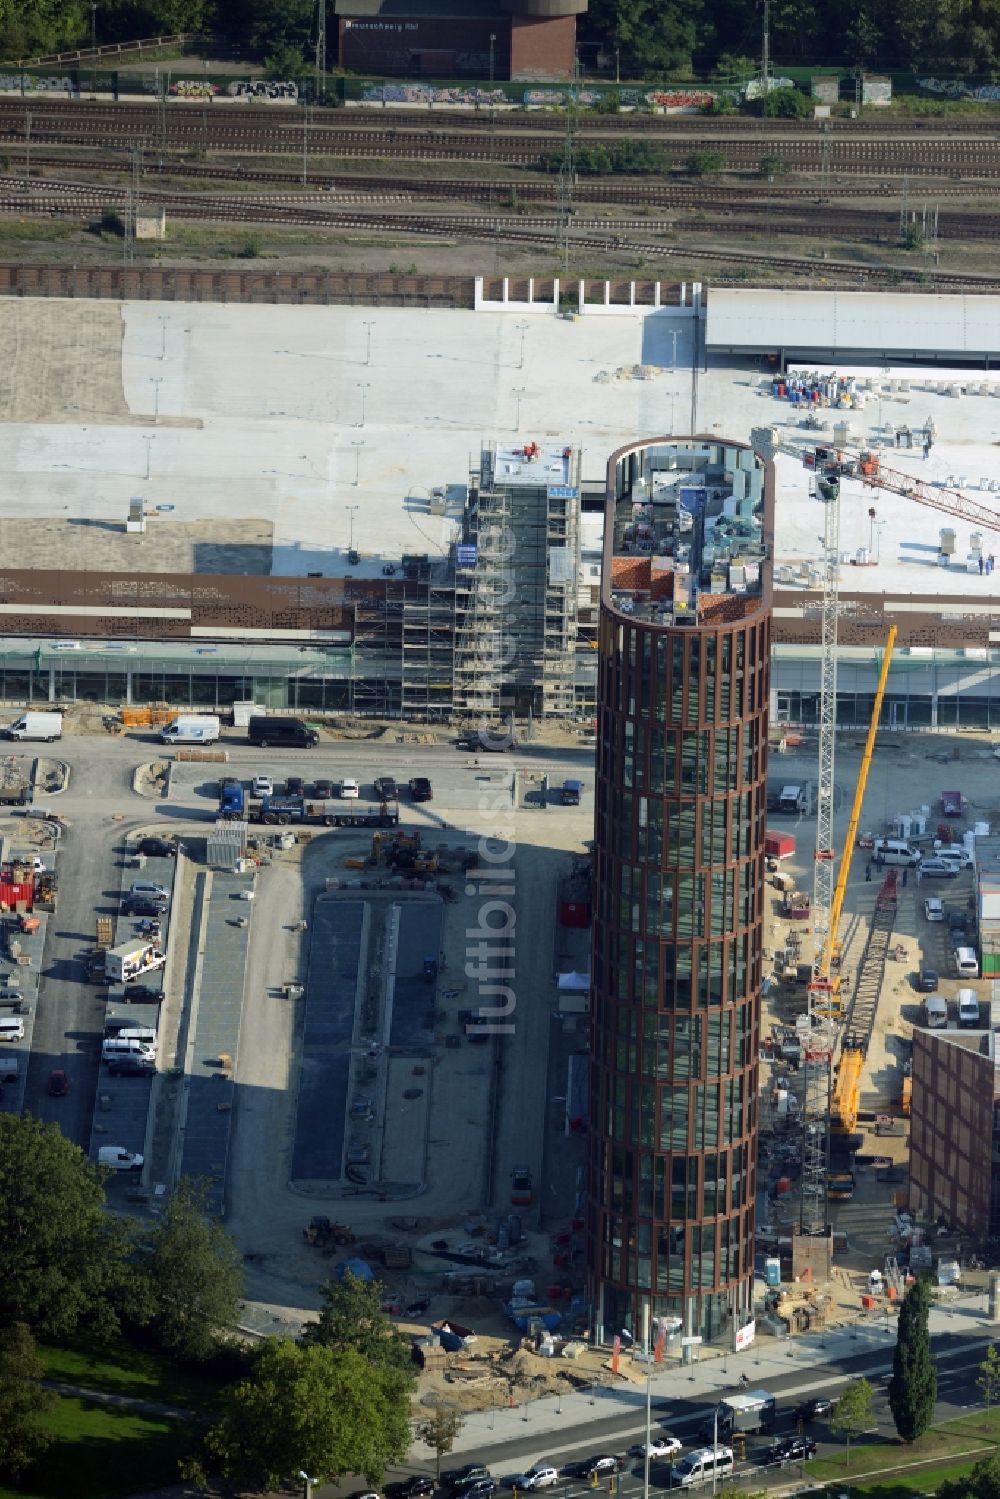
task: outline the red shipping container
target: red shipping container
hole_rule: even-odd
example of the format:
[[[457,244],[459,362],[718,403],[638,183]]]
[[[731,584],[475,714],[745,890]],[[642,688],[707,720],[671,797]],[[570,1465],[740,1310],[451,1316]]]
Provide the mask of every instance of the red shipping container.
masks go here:
[[[765,831],[765,853],[767,857],[780,858],[794,855],[796,848],[796,841],[793,835],[785,833],[774,833]]]
[[[561,901],[559,908],[559,923],[564,926],[582,928],[589,927],[591,920],[591,909],[589,901]]]

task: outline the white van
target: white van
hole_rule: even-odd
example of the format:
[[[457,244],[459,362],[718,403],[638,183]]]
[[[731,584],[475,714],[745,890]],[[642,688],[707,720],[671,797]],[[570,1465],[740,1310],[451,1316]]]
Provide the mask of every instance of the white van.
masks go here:
[[[16,740],[36,740],[46,742],[51,742],[62,737],[63,717],[60,712],[29,712],[9,725],[4,731],[5,737]]]
[[[968,988],[959,988],[957,998],[958,1023],[960,1027],[978,1028],[980,1019],[979,999],[974,989]]]
[[[143,1166],[143,1155],[131,1152],[121,1146],[100,1146],[98,1153],[98,1165],[118,1171],[140,1171]]]
[[[221,726],[220,717],[212,715],[183,715],[174,719],[160,730],[160,740],[164,743],[190,743],[207,744],[214,743],[220,738]]]
[[[975,858],[961,845],[939,845],[936,840],[933,852],[933,858],[954,861],[962,869],[975,869]]]
[[[920,857],[917,851],[913,849],[903,840],[885,839],[875,839],[873,846],[873,856],[876,861],[880,859],[885,866],[907,867],[914,867],[918,864]]]
[[[135,1039],[107,1038],[102,1042],[102,1060],[108,1062],[126,1057],[134,1057],[143,1061],[156,1063],[156,1047]]]
[[[947,1026],[948,1014],[947,1003],[943,996],[936,994],[926,996],[923,1003],[925,1024],[930,1028],[943,1028]]]
[[[156,1031],[150,1027],[130,1025],[126,1022],[120,1024],[113,1020],[106,1024],[105,1033],[106,1039],[128,1040],[135,1041],[154,1048],[156,1043]]]
[[[962,978],[971,978],[975,979],[979,977],[979,965],[975,950],[967,946],[957,946],[954,953],[954,962],[957,975]]]
[[[0,1018],[0,1042],[15,1042],[24,1039],[24,1020],[19,1016],[5,1016]]]
[[[670,1469],[670,1486],[689,1487],[698,1485],[716,1478],[726,1478],[732,1474],[734,1463],[733,1449],[726,1447],[706,1448],[693,1450]]]

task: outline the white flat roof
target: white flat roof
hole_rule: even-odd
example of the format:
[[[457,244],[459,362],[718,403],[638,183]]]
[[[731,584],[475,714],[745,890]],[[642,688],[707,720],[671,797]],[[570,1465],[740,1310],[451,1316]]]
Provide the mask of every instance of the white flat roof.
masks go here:
[[[933,356],[943,354],[1000,357],[1000,296],[748,290],[711,289],[708,299],[706,347],[734,351],[814,350],[826,354],[870,352],[873,357],[894,353]]]
[[[1000,516],[1000,496],[982,489],[982,481],[1000,480],[1000,379],[976,382],[976,395],[947,394],[936,370],[928,390],[910,368],[910,391],[886,392],[857,411],[820,410],[826,434],[801,429],[802,408],[774,398],[771,383],[716,355],[699,378],[692,421],[692,323],[687,313],[582,317],[572,324],[547,312],[501,314],[443,310],[134,302],[107,309],[125,325],[113,348],[114,376],[124,397],[117,412],[67,410],[62,365],[52,380],[52,415],[30,420],[3,419],[5,392],[0,388],[0,516],[77,518],[122,527],[132,495],[175,507],[155,522],[224,519],[237,549],[250,516],[274,525],[274,574],[344,573],[352,514],[361,575],[379,577],[383,565],[407,553],[445,554],[457,530],[469,468],[489,441],[503,452],[536,440],[554,464],[565,444],[581,449],[583,480],[603,484],[609,453],[626,442],[694,430],[725,440],[748,441],[752,427],[780,426],[784,437],[829,443],[833,422],[844,417],[855,449],[871,445],[875,429],[933,419],[938,437],[926,463],[918,450],[884,450],[885,463],[929,479],[949,479]],[[957,594],[979,609],[1000,598],[1000,576],[961,570],[974,527],[902,499],[848,482],[843,488],[841,542],[846,552],[877,542],[879,566],[843,568],[842,589],[924,595]],[[781,457],[777,466],[775,561],[796,566],[819,559],[822,517],[801,464]],[[107,525],[109,565],[127,571],[132,538]],[[939,530],[949,525],[956,528],[956,559],[947,570],[936,565]],[[603,517],[596,511],[583,520],[581,547],[593,564]],[[25,301],[0,300],[0,346]],[[638,363],[661,368],[655,379],[606,378]],[[80,314],[93,318],[96,304],[65,302],[67,329]],[[83,338],[72,355],[86,373],[93,363],[93,348]],[[446,487],[445,515],[430,512],[430,491]],[[984,535],[984,547],[1000,555],[999,531]],[[38,566],[73,566],[74,558],[54,556]],[[367,322],[372,323],[372,364],[365,365]],[[872,531],[866,510],[874,504],[883,529]],[[674,331],[678,332],[676,372],[671,372]],[[151,422],[155,394],[164,422]],[[528,323],[520,365],[520,322]],[[912,311],[918,299],[901,295],[899,302]],[[521,421],[513,431],[519,390]]]

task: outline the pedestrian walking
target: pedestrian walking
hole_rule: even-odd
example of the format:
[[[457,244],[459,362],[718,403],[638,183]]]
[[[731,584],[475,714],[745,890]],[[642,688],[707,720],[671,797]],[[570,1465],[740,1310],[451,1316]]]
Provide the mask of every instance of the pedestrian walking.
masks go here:
[[[903,888],[906,888],[908,880],[908,870],[904,868],[902,876],[902,884]]]
[[[985,569],[985,565],[983,557],[982,558],[981,554],[978,560],[978,565],[979,573],[982,577]]]
[[[867,882],[870,882],[872,878],[872,866],[870,860],[866,865],[865,877]]]
[[[987,558],[987,573],[992,575],[995,565],[995,559],[994,554],[989,554]]]
[[[918,888],[921,881],[922,874],[921,869],[919,864],[917,864],[915,872],[915,878]]]
[[[930,449],[930,442],[925,441],[923,448],[923,457],[925,461],[928,457]]]

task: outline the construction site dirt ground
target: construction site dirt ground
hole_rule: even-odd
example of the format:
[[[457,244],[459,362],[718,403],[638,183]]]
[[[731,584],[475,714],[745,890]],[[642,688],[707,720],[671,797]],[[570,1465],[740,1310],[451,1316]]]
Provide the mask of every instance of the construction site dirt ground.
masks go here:
[[[856,1167],[854,1199],[830,1204],[830,1218],[841,1240],[836,1256],[836,1280],[856,1309],[870,1269],[880,1269],[897,1244],[893,1232],[894,1208],[906,1205],[909,1124],[902,1111],[902,1093],[914,1027],[922,1024],[921,997],[914,984],[920,967],[932,967],[939,975],[938,993],[954,1002],[959,985],[974,988],[982,1004],[991,998],[992,982],[954,977],[946,922],[928,922],[924,912],[924,899],[936,895],[949,909],[966,909],[975,892],[972,870],[946,881],[917,880],[897,869],[896,910],[885,972],[861,1081],[859,1102],[865,1139],[861,1154],[873,1154],[894,1165],[893,1181],[878,1181],[875,1165]],[[963,799],[962,831],[976,821],[1000,825],[1000,778],[988,733],[976,734],[883,734],[877,741],[860,821],[861,833],[891,834],[891,818],[930,806],[929,835],[941,819],[941,790],[960,789]],[[870,850],[854,848],[840,929],[843,980],[849,994],[863,953],[884,871],[872,867]],[[813,958],[811,921],[789,921],[781,916],[781,893],[768,883],[764,939],[764,974],[773,973],[775,953],[799,943],[794,957],[806,966]],[[796,852],[780,862],[802,891],[811,892],[816,822],[808,813],[796,819],[770,815],[769,828],[796,836]],[[838,739],[836,767],[837,805],[835,831],[841,853],[861,758],[862,736],[852,733]],[[767,1038],[773,1024],[790,1025],[806,1008],[806,985],[802,982],[778,984],[762,1002],[762,1038]],[[789,754],[771,753],[769,785],[815,782],[815,749],[807,744]],[[762,1064],[762,1128],[796,1137],[800,1125],[778,1117],[774,1089],[782,1080],[781,1065],[766,1058]],[[790,1233],[800,1214],[795,1187],[773,1199],[773,1218],[780,1234]],[[952,1002],[948,1028],[956,1026]],[[794,1088],[799,1081],[793,1072],[787,1076]]]

